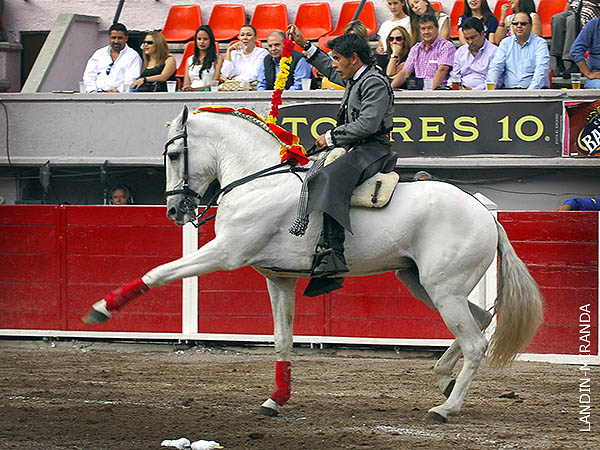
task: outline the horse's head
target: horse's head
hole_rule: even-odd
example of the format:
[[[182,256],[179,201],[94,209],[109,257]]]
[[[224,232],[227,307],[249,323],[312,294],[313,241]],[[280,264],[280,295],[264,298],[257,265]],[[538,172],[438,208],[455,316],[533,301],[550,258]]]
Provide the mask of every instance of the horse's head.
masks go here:
[[[171,124],[168,135],[169,139],[165,146],[164,156],[166,175],[166,185],[167,217],[179,225],[183,225],[195,218],[195,209],[198,205],[200,199],[214,178],[214,171],[209,169],[209,165],[205,154],[197,148],[198,139],[194,139],[194,145],[188,142],[188,110],[186,106]]]

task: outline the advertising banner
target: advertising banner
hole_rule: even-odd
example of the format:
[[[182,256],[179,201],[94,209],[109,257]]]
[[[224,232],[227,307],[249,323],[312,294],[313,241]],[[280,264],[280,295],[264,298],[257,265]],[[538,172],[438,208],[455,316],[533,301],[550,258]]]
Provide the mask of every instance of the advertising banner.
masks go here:
[[[600,99],[592,102],[579,102],[565,105],[569,120],[568,147],[566,150],[566,156],[596,157],[600,156]]]
[[[560,157],[562,147],[562,101],[533,102],[505,101],[507,102],[467,103],[454,102],[436,103],[396,103],[393,128],[390,134],[393,149],[402,157],[446,157],[480,155],[516,155],[546,157]],[[339,103],[305,103],[281,107],[279,124],[287,130],[299,135],[304,147],[310,147],[318,136],[334,126]]]

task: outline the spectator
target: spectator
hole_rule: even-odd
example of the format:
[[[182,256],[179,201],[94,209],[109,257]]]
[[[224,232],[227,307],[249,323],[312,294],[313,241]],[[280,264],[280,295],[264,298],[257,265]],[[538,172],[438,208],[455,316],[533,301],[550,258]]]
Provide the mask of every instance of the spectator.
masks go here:
[[[434,180],[433,176],[429,173],[426,171],[419,171],[413,175],[413,181],[425,181]]]
[[[571,73],[579,68],[574,63],[569,52],[572,45],[579,31],[579,24],[577,19],[579,6],[581,6],[581,0],[567,0],[564,11],[553,16],[551,22],[552,35],[551,44],[551,55],[556,58],[556,67],[555,76],[563,76],[568,79]],[[566,70],[564,63],[566,61],[571,63],[570,69]]]
[[[563,204],[558,210],[565,211],[573,210],[578,211],[600,211],[600,198],[573,198],[566,200]]]
[[[272,31],[267,38],[267,45],[269,54],[265,58],[259,70],[257,90],[273,90],[276,78],[279,71],[279,65],[283,52],[283,44],[285,40],[285,34],[281,31]],[[285,89],[288,90],[302,90],[302,79],[310,79],[312,69],[300,52],[292,50],[292,61],[290,65],[290,70]]]
[[[459,35],[459,39],[462,46],[467,43],[464,36],[463,24],[466,19],[473,17],[480,19],[483,24],[486,39],[494,43],[494,38],[498,25],[498,20],[492,13],[486,0],[464,0],[464,14],[460,16],[458,23]]]
[[[386,65],[386,74],[389,78],[393,78],[403,67],[408,55],[410,48],[410,36],[406,28],[399,26],[391,30],[386,40],[387,46],[387,55],[388,61]]]
[[[239,35],[239,41],[232,43],[228,46],[222,68],[222,78],[250,82],[258,80],[259,69],[268,53],[265,49],[256,46],[256,40],[257,36],[256,29],[251,25],[247,24],[241,27]]]
[[[109,29],[109,46],[104,47],[96,51],[88,61],[84,72],[83,79],[85,83],[87,92],[122,92],[124,84],[129,85],[140,76],[142,61],[138,53],[127,45],[128,36],[128,32],[125,26],[119,23],[114,23]]]
[[[542,33],[542,26],[540,17],[536,12],[534,0],[510,0],[510,6],[507,4],[502,5],[501,12],[501,17],[495,34],[493,43],[497,45],[506,37],[511,36],[514,30],[511,24],[517,13],[524,12],[530,16],[532,24],[532,32],[536,35],[541,37]],[[513,14],[507,16],[509,7],[512,7]]]
[[[110,204],[115,205],[128,205],[133,204],[133,199],[130,190],[124,185],[116,185],[111,189],[110,194]]]
[[[202,25],[196,30],[195,37],[194,54],[187,59],[182,91],[197,91],[210,89],[210,80],[219,80],[221,76],[221,69],[223,65],[223,56],[217,55],[215,38],[211,28],[207,25]]]
[[[393,88],[398,88],[403,85],[414,70],[416,78],[433,79],[433,89],[446,84],[446,80],[452,66],[456,49],[452,43],[438,36],[438,22],[434,15],[426,13],[419,17],[419,32],[423,40],[412,47],[403,68],[396,75],[391,84]]]
[[[600,87],[600,18],[596,18],[587,23],[575,40],[570,50],[570,54],[582,73],[588,79],[585,83],[584,88],[588,89]],[[586,63],[585,52],[589,52],[589,57]]]
[[[587,23],[595,18],[600,17],[600,0],[583,0],[583,4],[579,13],[580,17],[580,29],[584,27]]]
[[[410,33],[410,16],[408,12],[408,8],[404,0],[388,0],[387,3],[389,9],[392,15],[392,19],[385,21],[380,27],[377,33],[379,37],[378,45],[376,51],[377,54],[383,55],[388,54],[389,47],[388,46],[388,37],[392,30],[396,29],[398,27],[403,27]]]
[[[498,48],[486,39],[484,25],[482,21],[475,17],[468,17],[462,24],[462,35],[467,43],[461,47],[455,52],[452,74],[461,81],[463,88],[469,90],[482,90],[486,89],[486,81],[489,68]]]
[[[493,81],[497,87],[504,76],[504,88],[539,89],[549,86],[549,63],[550,57],[546,40],[532,33],[532,19],[530,15],[524,12],[518,12],[512,20],[513,35],[501,42],[495,55],[488,73],[488,80]]]
[[[131,84],[131,88],[140,92],[167,92],[167,87],[166,81],[176,81],[175,74],[177,67],[175,58],[169,54],[168,46],[165,37],[159,32],[152,32],[147,34],[143,42],[143,62],[142,71],[139,78]]]
[[[450,17],[445,13],[436,11],[428,0],[408,0],[408,6],[410,7],[411,35],[411,46],[422,40],[420,33],[420,25],[419,18],[425,14],[430,14],[435,16],[438,24],[438,35],[443,39],[450,40]]]

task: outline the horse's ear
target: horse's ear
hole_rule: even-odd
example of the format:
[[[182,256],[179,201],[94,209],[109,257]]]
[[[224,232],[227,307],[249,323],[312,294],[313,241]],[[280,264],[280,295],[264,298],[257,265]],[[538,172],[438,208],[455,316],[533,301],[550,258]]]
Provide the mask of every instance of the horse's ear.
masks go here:
[[[188,108],[185,104],[182,113],[182,124],[181,122],[182,127],[186,125],[188,116]]]

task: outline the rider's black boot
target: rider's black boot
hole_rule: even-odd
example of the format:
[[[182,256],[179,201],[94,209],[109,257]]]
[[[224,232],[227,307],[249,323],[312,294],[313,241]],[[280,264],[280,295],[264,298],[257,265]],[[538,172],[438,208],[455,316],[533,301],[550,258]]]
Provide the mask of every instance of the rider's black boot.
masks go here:
[[[324,213],[323,222],[323,229],[314,258],[310,277],[317,278],[329,277],[333,275],[344,273],[349,271],[346,264],[344,253],[345,229],[337,221],[327,214]]]

